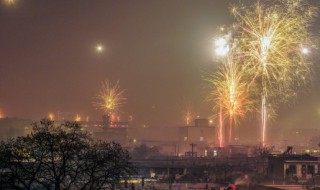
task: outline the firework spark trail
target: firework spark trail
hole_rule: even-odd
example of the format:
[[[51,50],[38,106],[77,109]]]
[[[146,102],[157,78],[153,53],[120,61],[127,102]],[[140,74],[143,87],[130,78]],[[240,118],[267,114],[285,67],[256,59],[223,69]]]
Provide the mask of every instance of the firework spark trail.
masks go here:
[[[261,113],[262,119],[261,117],[262,121],[262,146],[265,146],[266,133],[266,129],[267,115],[266,100],[266,96],[262,96],[262,105],[261,109],[262,115]]]
[[[310,65],[302,54],[307,50],[301,51],[305,45],[309,40],[310,35],[308,29],[315,11],[313,7],[306,4],[302,1],[284,0],[286,1],[275,1],[270,7],[266,4],[260,4],[259,0],[255,5],[242,8],[233,8],[232,11],[237,22],[236,25],[238,29],[237,36],[239,43],[236,49],[238,55],[241,56],[242,66],[251,76],[252,80],[249,84],[249,88],[251,88],[251,84],[255,84],[261,95],[261,111],[262,133],[262,143],[265,144],[266,138],[266,124],[271,112],[276,112],[273,110],[280,102],[288,102],[289,99],[296,97],[296,85],[303,85],[307,76],[309,75]]]
[[[107,80],[106,80],[102,82],[102,88],[95,98],[97,100],[92,104],[97,108],[103,110],[106,114],[111,116],[114,112],[118,111],[121,106],[126,103],[126,99],[127,100],[124,96],[124,94],[125,90],[121,90],[119,85],[119,81],[114,85],[113,85]]]
[[[183,121],[187,127],[188,126],[190,125],[194,118],[194,112],[193,107],[189,99],[190,99],[190,97],[186,98],[188,97],[183,97],[182,102],[182,117]]]
[[[190,121],[192,117],[192,115],[190,111],[187,111],[185,115],[186,123],[187,127],[188,126],[190,125]]]
[[[219,143],[220,147],[224,147],[224,142],[223,133],[224,135],[223,130],[223,108],[220,102],[219,107],[220,110],[219,115],[219,136],[218,134],[219,139]]]

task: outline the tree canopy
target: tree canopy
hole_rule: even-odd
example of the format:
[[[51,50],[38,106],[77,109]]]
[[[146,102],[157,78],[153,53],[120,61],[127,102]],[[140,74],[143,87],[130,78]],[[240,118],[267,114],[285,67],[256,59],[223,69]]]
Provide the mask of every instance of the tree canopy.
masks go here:
[[[29,135],[20,137],[0,142],[0,189],[52,189],[56,190],[71,189],[91,190],[92,189],[110,189],[113,185],[118,183],[122,177],[126,177],[135,173],[135,169],[130,160],[129,153],[118,144],[114,142],[110,142],[93,141],[89,134],[81,130],[81,126],[75,122],[66,122],[62,124],[56,124],[52,121],[44,119],[37,123],[32,124],[33,132]]]

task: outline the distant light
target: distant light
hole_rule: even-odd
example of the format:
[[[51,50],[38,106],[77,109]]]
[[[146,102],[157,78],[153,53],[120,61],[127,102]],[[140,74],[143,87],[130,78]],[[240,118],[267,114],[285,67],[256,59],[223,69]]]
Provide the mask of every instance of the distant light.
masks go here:
[[[102,45],[100,44],[99,43],[96,47],[96,52],[101,53],[104,49]]]
[[[53,121],[54,119],[54,114],[51,113],[50,112],[48,116],[49,120]]]
[[[81,117],[78,115],[76,115],[75,121],[77,122],[81,121]]]
[[[310,50],[307,48],[302,48],[302,53],[306,55],[310,53]]]
[[[7,5],[11,5],[15,4],[15,0],[5,0],[5,2]]]
[[[209,123],[212,124],[213,122],[213,120],[209,120]]]
[[[135,144],[137,140],[135,139],[133,139],[133,141]]]
[[[214,150],[213,154],[214,152],[213,156],[216,157],[218,155],[218,151],[216,150]]]

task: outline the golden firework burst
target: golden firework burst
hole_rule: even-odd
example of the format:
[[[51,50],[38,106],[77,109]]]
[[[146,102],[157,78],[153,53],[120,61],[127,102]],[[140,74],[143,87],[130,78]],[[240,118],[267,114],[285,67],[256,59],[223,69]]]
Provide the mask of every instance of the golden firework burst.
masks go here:
[[[102,82],[102,88],[100,92],[98,93],[96,97],[95,96],[96,101],[93,103],[95,107],[102,110],[106,113],[110,114],[113,112],[118,111],[120,107],[124,104],[125,104],[127,99],[124,96],[124,94],[125,90],[120,89],[119,82],[118,80],[113,86],[108,80],[106,80]]]

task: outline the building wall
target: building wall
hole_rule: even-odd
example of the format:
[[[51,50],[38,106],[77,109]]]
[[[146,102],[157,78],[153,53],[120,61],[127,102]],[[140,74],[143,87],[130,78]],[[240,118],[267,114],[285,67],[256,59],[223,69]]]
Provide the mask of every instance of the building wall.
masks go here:
[[[128,128],[107,128],[102,130],[98,132],[95,132],[93,137],[99,140],[108,141],[114,141],[119,143],[124,144],[128,143]]]
[[[179,139],[180,141],[195,142],[205,142],[209,144],[214,144],[216,141],[216,136],[215,127],[210,126],[206,127],[199,127],[191,126],[188,126],[184,127],[180,127],[179,130]]]

